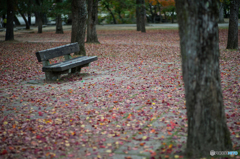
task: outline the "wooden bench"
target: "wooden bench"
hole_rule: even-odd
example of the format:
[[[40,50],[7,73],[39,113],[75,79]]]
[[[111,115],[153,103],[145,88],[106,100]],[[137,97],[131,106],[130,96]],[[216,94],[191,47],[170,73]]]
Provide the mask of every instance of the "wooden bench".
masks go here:
[[[49,81],[54,81],[58,79],[60,79],[60,75],[65,73],[69,73],[69,74],[73,73],[80,72],[82,67],[86,67],[90,64],[89,63],[97,60],[97,56],[87,57],[89,56],[81,56],[73,59],[70,53],[78,52],[79,50],[79,46],[77,42],[49,49],[36,52],[36,54],[38,61],[43,63],[43,66],[42,71],[45,72],[46,80]],[[49,60],[60,56],[64,56],[65,60],[65,61],[58,63],[50,64]]]

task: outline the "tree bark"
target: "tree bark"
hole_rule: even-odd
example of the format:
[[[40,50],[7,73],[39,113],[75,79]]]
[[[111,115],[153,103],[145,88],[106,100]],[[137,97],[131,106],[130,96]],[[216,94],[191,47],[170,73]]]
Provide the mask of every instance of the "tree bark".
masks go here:
[[[28,15],[28,22],[29,28],[30,30],[31,22],[31,12],[29,12]]]
[[[98,0],[88,0],[88,16],[87,33],[87,43],[99,43],[97,35],[96,28],[98,16]]]
[[[145,0],[141,0],[141,4],[140,17],[141,21],[140,19],[141,23],[139,24],[141,25],[140,29],[141,27],[141,32],[145,32],[144,33],[146,32],[145,25],[145,19],[146,21],[145,17],[146,13],[145,15]]]
[[[36,19],[38,28],[38,33],[42,33],[42,18],[43,16],[41,12],[39,11],[37,11],[35,15],[36,15]],[[42,4],[43,3],[42,0],[36,0],[36,4],[40,7]]]
[[[218,9],[218,1],[214,0],[203,0],[199,1],[191,0],[177,0],[176,5],[179,27],[180,42],[182,62],[182,70],[185,92],[186,103],[188,123],[188,130],[187,145],[185,153],[192,158],[208,157],[211,150],[223,151],[232,150],[232,144],[229,131],[226,122],[221,83],[219,68],[219,48],[218,25],[218,18],[219,14]]]
[[[227,49],[238,49],[238,19],[239,3],[240,5],[239,0],[232,0],[230,4],[230,16],[229,21],[228,36]]]
[[[140,8],[141,2],[141,0],[136,0],[136,19],[137,27],[137,31],[141,31],[141,16],[140,12],[141,6]]]
[[[77,42],[78,42],[80,50],[80,51],[75,53],[75,54],[80,55],[86,56],[85,45],[84,47],[85,40],[86,22],[87,11],[86,6],[86,0],[72,0],[72,26],[71,41],[72,43]]]
[[[13,28],[14,28],[13,22],[14,16],[14,0],[8,0],[7,3],[7,21],[6,28],[5,41],[14,40],[14,32]]]
[[[37,18],[38,32],[38,33],[42,33],[42,17],[40,12],[38,12],[37,15],[38,18]]]
[[[62,23],[61,14],[57,14],[56,21],[56,34],[63,34],[63,28]],[[56,3],[60,3],[63,1],[61,0],[56,0]]]
[[[62,23],[61,14],[58,14],[56,18],[56,34],[63,34],[64,33],[63,30]]]
[[[224,6],[222,2],[220,2],[219,9],[219,23],[224,23]]]
[[[24,14],[18,9],[20,14],[23,18],[26,25],[26,29],[30,29],[30,26]]]
[[[118,15],[120,20],[121,18],[121,23],[124,24],[124,20],[122,16],[121,15],[121,11],[118,11]]]
[[[111,15],[113,19],[113,23],[116,24],[117,24],[115,17],[111,9],[110,9],[108,4],[106,3],[104,3],[106,8],[109,12]]]
[[[36,12],[34,12],[35,18],[35,26],[38,26],[38,13]]]

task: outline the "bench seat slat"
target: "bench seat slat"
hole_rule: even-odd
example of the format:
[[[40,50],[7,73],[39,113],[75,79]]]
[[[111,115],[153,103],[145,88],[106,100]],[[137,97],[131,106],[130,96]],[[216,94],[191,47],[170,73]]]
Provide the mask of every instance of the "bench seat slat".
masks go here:
[[[54,71],[52,72],[56,71],[57,72],[61,71],[65,71],[65,70],[79,66],[81,66],[97,60],[97,56],[87,57],[89,56],[81,56],[83,57],[79,57],[72,59],[68,60],[55,64],[50,65],[48,66],[44,66],[42,69],[43,72]]]
[[[75,43],[73,43],[57,47],[45,50],[44,50],[37,52],[36,53],[37,58],[39,62],[45,61],[53,58],[65,55],[76,52],[80,51],[79,50],[79,46],[77,42]]]

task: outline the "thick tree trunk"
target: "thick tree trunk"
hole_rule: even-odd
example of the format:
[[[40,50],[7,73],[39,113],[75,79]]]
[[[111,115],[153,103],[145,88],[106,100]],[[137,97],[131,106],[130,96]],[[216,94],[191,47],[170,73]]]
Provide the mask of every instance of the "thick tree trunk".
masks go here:
[[[56,18],[56,34],[63,34],[63,28],[62,23],[61,14],[58,14]],[[56,3],[60,3],[63,1],[61,0],[56,0]]]
[[[219,23],[224,23],[224,4],[220,2],[219,9]]]
[[[14,0],[8,0],[7,3],[7,19],[6,30],[5,41],[14,40],[14,32],[13,28],[14,28],[13,24],[14,14]]]
[[[98,0],[88,0],[88,16],[87,33],[87,43],[99,43],[97,36],[96,28],[98,16]]]
[[[188,132],[186,154],[192,158],[197,158],[205,156],[209,156],[211,150],[223,151],[232,150],[232,144],[229,131],[226,122],[223,100],[220,75],[219,70],[219,53],[218,20],[219,13],[218,12],[218,1],[212,0],[203,0],[199,1],[191,0],[177,0],[176,5],[179,27],[180,40],[182,63],[182,70],[185,90],[188,124]]]
[[[84,47],[85,40],[86,22],[87,11],[86,6],[86,0],[72,0],[72,26],[71,41],[72,43],[77,42],[78,42],[80,50],[80,51],[75,53],[75,54],[80,55],[86,56],[85,45]]]
[[[238,18],[239,4],[240,4],[239,0],[232,0],[230,4],[230,16],[229,21],[228,36],[227,49],[238,49]]]
[[[146,13],[145,15],[145,0],[141,0],[141,4],[140,17],[141,21],[140,19],[141,23],[140,25],[141,25],[140,29],[141,27],[141,32],[145,32],[144,33],[146,32],[145,25],[145,19],[146,21],[145,17]]]
[[[136,0],[136,19],[137,27],[137,31],[141,31],[141,16],[140,12],[141,8],[140,5],[141,7],[141,0]]]
[[[63,30],[62,23],[61,14],[58,14],[56,18],[56,34],[63,34]]]

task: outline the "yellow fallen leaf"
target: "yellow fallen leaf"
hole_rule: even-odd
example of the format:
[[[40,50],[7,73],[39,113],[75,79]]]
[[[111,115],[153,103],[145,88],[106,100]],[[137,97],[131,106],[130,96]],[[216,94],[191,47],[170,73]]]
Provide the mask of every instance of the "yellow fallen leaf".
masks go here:
[[[143,140],[147,139],[147,136],[143,136],[142,138]]]
[[[113,151],[109,150],[106,150],[107,153],[111,153]]]
[[[179,155],[175,155],[174,158],[179,158]]]
[[[3,124],[6,125],[9,123],[6,121],[4,121]]]
[[[65,143],[65,146],[69,147],[71,145],[68,143],[69,142]]]

